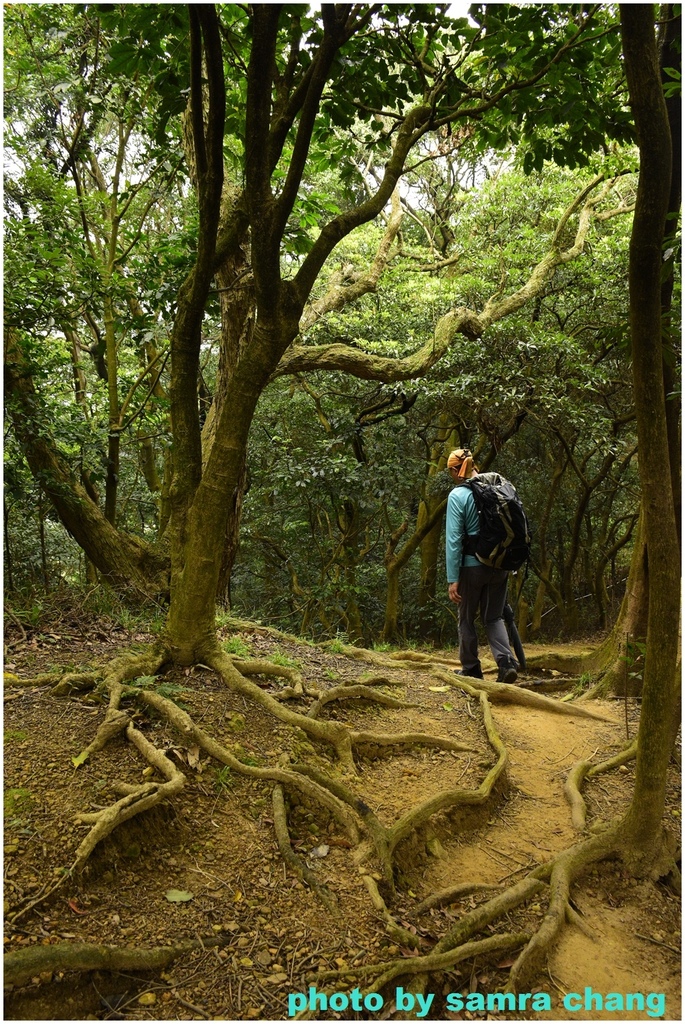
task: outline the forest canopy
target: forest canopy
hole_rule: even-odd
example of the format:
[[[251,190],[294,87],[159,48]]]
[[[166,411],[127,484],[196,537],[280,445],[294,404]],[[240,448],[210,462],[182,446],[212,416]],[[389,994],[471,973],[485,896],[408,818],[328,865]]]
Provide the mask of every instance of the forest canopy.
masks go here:
[[[283,9],[266,52],[254,34],[261,20],[232,5],[221,7],[223,114],[213,213],[202,215],[204,187],[187,107],[192,85],[192,18],[182,6],[13,5],[6,18],[6,332],[21,386],[8,391],[5,546],[9,588],[69,586],[100,574],[118,589],[166,603],[173,528],[173,334],[182,290],[205,243],[213,249],[198,329],[188,445],[206,467],[221,407],[243,362],[258,391],[242,419],[238,475],[224,495],[225,540],[215,539],[218,579],[202,585],[236,610],[312,636],[358,639],[453,637],[454,625],[442,585],[441,510],[449,485],[442,458],[455,442],[472,447],[480,464],[513,477],[533,523],[534,547],[528,580],[518,580],[519,625],[532,636],[605,629],[617,612],[625,584],[639,505],[625,293],[628,238],[637,167],[620,64],[618,26],[606,8],[473,6],[469,18],[452,18],[436,5],[332,8],[322,19],[303,7]],[[258,61],[273,61],[270,125],[247,91]],[[262,301],[275,351],[265,362],[254,355]],[[200,82],[211,118],[213,81]]]

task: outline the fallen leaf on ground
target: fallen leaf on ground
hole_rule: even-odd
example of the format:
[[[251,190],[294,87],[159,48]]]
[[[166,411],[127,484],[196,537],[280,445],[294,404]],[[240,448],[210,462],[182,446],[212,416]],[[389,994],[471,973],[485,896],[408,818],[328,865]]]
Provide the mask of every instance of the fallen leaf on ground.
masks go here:
[[[171,902],[186,902],[191,900],[195,897],[192,892],[174,889],[170,889],[165,894],[166,899]]]

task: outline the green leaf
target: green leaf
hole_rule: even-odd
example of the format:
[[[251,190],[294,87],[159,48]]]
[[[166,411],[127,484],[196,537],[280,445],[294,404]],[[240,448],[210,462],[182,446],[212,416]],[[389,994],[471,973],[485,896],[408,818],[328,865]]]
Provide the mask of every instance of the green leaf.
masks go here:
[[[89,755],[88,749],[84,750],[76,756],[72,758],[73,765],[77,768],[81,765],[88,759]]]
[[[165,898],[170,902],[188,902],[194,898],[194,893],[187,891],[174,889],[170,889],[165,894]]]

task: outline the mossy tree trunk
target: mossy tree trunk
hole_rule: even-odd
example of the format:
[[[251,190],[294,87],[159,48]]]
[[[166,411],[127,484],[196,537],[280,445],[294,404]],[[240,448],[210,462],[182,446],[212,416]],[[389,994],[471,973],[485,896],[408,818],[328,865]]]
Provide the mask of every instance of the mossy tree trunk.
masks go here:
[[[92,564],[114,585],[132,597],[155,597],[165,592],[167,587],[168,559],[132,536],[115,529],[85,485],[72,471],[67,461],[60,453],[49,425],[43,421],[40,401],[33,382],[32,369],[20,344],[14,328],[5,329],[5,385],[8,412],[32,473],[56,510],[64,527],[80,546]]]
[[[425,639],[435,632],[435,606],[439,551],[442,528],[441,516],[421,542],[420,547],[421,566],[418,599],[421,637]],[[447,457],[450,451],[458,446],[458,437],[451,418],[441,412],[436,436],[430,450],[429,464],[417,517],[417,529],[421,528],[426,521],[432,520],[437,506],[444,503],[444,495],[439,492],[435,492],[432,486],[438,474],[445,471]]]
[[[284,353],[298,334],[303,308],[323,264],[337,242],[356,226],[374,218],[389,200],[418,126],[429,114],[422,107],[399,137],[378,192],[360,207],[335,219],[322,233],[292,281],[280,279],[281,241],[300,186],[321,97],[336,53],[357,24],[342,11],[327,13],[322,40],[312,62],[306,85],[279,117],[272,110],[271,75],[264,72],[274,66],[280,8],[263,5],[253,9],[253,37],[247,76],[246,188],[223,226],[221,215],[223,178],[222,145],[225,93],[218,21],[214,6],[191,5],[191,117],[200,223],[197,262],[181,289],[172,339],[171,413],[173,437],[173,480],[170,492],[172,572],[168,638],[175,659],[186,664],[216,648],[214,617],[221,562],[231,510],[231,495],[241,495],[248,434],[258,399]],[[227,396],[216,414],[213,442],[204,467],[196,392],[199,364],[201,322],[212,277],[231,257],[237,257],[249,226],[251,233],[251,262],[254,281],[255,323],[232,368]],[[291,126],[300,115],[287,180],[276,197],[271,190],[271,176]]]
[[[627,78],[640,152],[640,173],[630,249],[630,321],[644,526],[649,564],[647,638],[634,796],[621,828],[628,842],[628,857],[635,871],[654,874],[662,871],[662,821],[672,725],[677,707],[678,685],[676,676],[680,611],[679,596],[680,589],[677,530],[673,492],[664,482],[671,479],[671,472],[662,351],[662,317],[661,298],[662,246],[669,202],[672,166],[671,136],[662,87],[654,29],[654,7],[650,5],[621,5],[622,36]]]
[[[661,408],[665,419],[668,470],[665,477],[655,485],[663,490],[664,480],[670,480],[676,536],[680,544],[681,496],[680,471],[680,403],[676,394],[674,376],[677,361],[674,357],[674,340],[671,332],[670,313],[674,277],[673,272],[681,197],[681,98],[675,94],[665,99],[666,125],[672,140],[670,147],[671,168],[664,233],[659,255],[660,292],[661,372],[663,379],[661,393],[663,400]],[[635,533],[633,550],[626,590],[616,622],[605,642],[584,663],[581,668],[601,677],[601,692],[623,692],[626,674],[626,646],[631,641],[645,641],[647,634],[649,603],[652,588],[650,577],[650,558],[646,510],[644,500]],[[665,68],[680,69],[680,17],[674,15],[672,5],[663,5],[660,59],[660,78],[667,79]],[[637,373],[635,360],[633,364],[636,406],[643,397],[646,381]],[[640,459],[641,479],[644,490],[643,468],[646,459]],[[664,262],[670,263],[671,271],[664,276]],[[674,562],[679,561],[675,547],[671,553]],[[641,442],[641,452],[647,450]]]

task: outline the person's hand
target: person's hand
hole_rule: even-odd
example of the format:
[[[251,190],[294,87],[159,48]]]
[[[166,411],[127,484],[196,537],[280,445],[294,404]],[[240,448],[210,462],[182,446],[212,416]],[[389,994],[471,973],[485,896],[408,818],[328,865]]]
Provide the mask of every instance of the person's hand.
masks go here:
[[[461,596],[459,592],[459,582],[449,584],[448,593],[449,598],[453,603],[458,604],[461,602]]]

